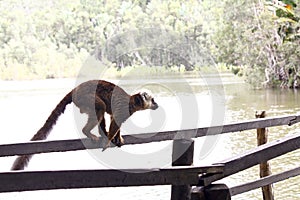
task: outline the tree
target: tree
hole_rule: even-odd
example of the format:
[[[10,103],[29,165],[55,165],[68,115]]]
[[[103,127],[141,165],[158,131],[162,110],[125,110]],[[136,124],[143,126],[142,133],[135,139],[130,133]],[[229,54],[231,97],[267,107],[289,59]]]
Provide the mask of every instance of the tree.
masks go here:
[[[227,0],[224,11],[227,17],[224,24],[215,36],[214,40],[216,45],[216,56],[219,62],[224,62],[231,65],[242,66],[243,72],[246,76],[246,80],[257,88],[264,87],[275,87],[279,86],[284,87],[291,87],[296,86],[294,80],[297,76],[299,69],[297,65],[299,62],[297,53],[298,47],[298,18],[292,10],[296,5],[295,1],[284,2],[280,1],[264,1],[260,0],[254,1],[235,1]]]

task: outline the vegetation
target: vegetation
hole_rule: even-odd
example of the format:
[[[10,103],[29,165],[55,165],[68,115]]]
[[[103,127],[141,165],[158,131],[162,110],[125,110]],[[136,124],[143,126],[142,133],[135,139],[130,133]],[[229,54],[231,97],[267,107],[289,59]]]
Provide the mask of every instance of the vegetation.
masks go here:
[[[246,76],[246,80],[256,88],[265,87],[299,87],[300,82],[299,79],[300,72],[299,59],[299,52],[300,48],[299,43],[300,30],[299,17],[296,13],[299,13],[298,1],[288,0],[276,1],[267,0],[247,1],[239,0],[234,3],[226,5],[225,11],[227,14],[223,24],[217,32],[217,42],[219,48],[215,49],[221,53],[216,55],[219,61],[239,67],[235,67],[237,73],[241,73]]]
[[[167,71],[187,71],[202,70],[219,63],[223,66],[228,66],[236,74],[245,76],[247,81],[257,88],[266,87],[299,87],[300,81],[300,29],[299,0],[255,0],[251,1],[243,0],[194,0],[188,1],[172,0],[168,1],[154,0],[112,0],[108,1],[100,0],[76,0],[72,1],[64,0],[8,0],[0,2],[0,68],[0,79],[4,80],[67,77],[73,77],[77,75],[87,56],[92,55],[100,61],[111,67],[110,71],[118,75],[125,73],[135,66],[147,66],[148,72],[161,73]]]

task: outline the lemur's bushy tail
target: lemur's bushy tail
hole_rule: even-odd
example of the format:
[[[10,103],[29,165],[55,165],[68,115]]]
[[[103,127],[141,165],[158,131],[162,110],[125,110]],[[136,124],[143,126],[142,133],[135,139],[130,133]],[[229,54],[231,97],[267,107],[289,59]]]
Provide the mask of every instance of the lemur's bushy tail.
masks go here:
[[[71,103],[72,101],[72,91],[69,93],[63,98],[52,112],[48,118],[43,126],[37,132],[32,138],[31,141],[43,140],[46,139],[53,127],[55,125],[58,118],[64,111],[67,105]],[[30,155],[23,155],[18,157],[15,161],[13,165],[11,170],[23,170],[27,165],[29,161],[33,155],[32,154]]]

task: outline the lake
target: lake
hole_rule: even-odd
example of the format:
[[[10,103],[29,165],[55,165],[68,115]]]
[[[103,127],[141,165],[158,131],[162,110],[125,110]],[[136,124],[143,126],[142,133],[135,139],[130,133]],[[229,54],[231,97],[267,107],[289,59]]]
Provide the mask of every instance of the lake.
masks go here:
[[[151,90],[160,108],[154,111],[144,111],[135,113],[122,127],[122,134],[133,134],[143,132],[154,132],[216,125],[253,119],[256,111],[266,110],[269,116],[275,116],[300,113],[300,98],[299,91],[291,90],[253,90],[239,79],[229,74],[223,74],[219,76],[213,75],[175,77],[165,76],[135,80],[131,79],[110,80],[120,85],[130,94],[143,89]],[[27,142],[43,124],[52,110],[64,95],[80,81],[72,79],[62,79],[60,80],[26,81],[0,82],[0,118],[1,122],[0,131],[0,139],[2,144]],[[128,145],[121,148],[111,148],[102,153],[101,150],[95,150],[35,155],[25,170],[51,170],[117,168],[166,167],[171,165],[171,152],[172,146],[170,141],[138,145]],[[28,192],[0,194],[0,199],[28,200],[61,198],[62,196],[74,199],[135,199],[139,200],[154,199],[170,199],[170,186],[109,188]],[[196,139],[194,165],[202,165],[214,163],[256,147],[256,131],[252,130]],[[83,137],[81,130],[86,120],[86,116],[80,114],[78,109],[69,105],[59,120],[47,140],[71,139]],[[300,198],[300,178],[296,177],[279,183],[274,184],[275,198],[295,200]],[[279,173],[299,166],[299,159],[300,151],[295,151],[271,161],[272,173]],[[220,181],[232,186],[259,178],[258,166],[257,166]],[[269,128],[269,141],[273,141],[290,134],[300,131],[300,125]],[[261,191],[258,189],[253,191],[233,197],[233,199],[262,199]],[[9,171],[15,158],[10,157],[1,159],[0,171]]]

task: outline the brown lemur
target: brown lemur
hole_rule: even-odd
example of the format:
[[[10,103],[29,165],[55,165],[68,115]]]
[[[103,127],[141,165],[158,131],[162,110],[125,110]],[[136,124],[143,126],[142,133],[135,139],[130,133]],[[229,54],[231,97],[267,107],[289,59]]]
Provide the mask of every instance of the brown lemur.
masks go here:
[[[120,128],[123,122],[125,122],[134,112],[147,109],[151,109],[154,110],[158,108],[158,104],[154,100],[152,96],[145,92],[135,94],[131,96],[118,86],[109,82],[101,80],[92,80],[83,83],[76,87],[63,98],[52,112],[44,124],[33,137],[30,141],[42,140],[46,139],[52,128],[55,124],[59,117],[64,111],[67,105],[73,102],[79,109],[81,113],[85,113],[89,116],[86,124],[81,131],[89,138],[96,141],[100,139],[98,137],[91,133],[91,130],[98,125],[100,136],[104,133],[107,137],[107,143],[103,150],[104,150],[110,146],[110,142],[114,142],[118,146],[124,145],[124,140],[120,134]],[[33,155],[22,155],[17,158],[12,166],[12,170],[23,170]],[[108,133],[105,127],[105,120],[104,116],[105,112],[111,115],[111,121]]]

